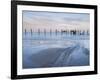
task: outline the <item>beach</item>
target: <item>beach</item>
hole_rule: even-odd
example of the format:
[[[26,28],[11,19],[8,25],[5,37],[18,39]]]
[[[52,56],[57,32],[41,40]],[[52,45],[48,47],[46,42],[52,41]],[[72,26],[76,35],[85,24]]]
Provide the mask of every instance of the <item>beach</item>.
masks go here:
[[[29,41],[28,44],[30,45],[24,46],[23,51],[24,49],[23,54],[24,52],[23,57],[23,68],[38,68],[53,67],[60,67],[75,66],[84,66],[89,65],[89,49],[85,42],[89,41],[87,40],[78,41],[78,42],[74,40],[75,41],[54,41],[56,42],[52,41],[54,42],[51,41],[50,43],[45,41],[46,42],[38,41],[42,43],[38,43],[37,41],[29,44]],[[33,45],[34,43],[34,47]],[[40,45],[37,45],[38,44]],[[82,45],[83,44],[85,45]]]

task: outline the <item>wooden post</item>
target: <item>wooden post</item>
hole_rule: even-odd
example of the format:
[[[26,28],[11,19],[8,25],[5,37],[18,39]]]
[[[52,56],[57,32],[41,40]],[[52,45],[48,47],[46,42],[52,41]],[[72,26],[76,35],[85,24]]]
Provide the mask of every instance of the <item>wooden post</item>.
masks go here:
[[[25,36],[27,32],[25,28]]]
[[[58,32],[56,28],[55,33],[57,37],[57,32]]]
[[[82,35],[81,29],[80,31],[80,35]]]
[[[32,35],[32,29],[30,30],[31,32],[31,37]]]
[[[63,33],[61,28],[61,30],[61,36]]]
[[[66,36],[68,32],[66,29]]]
[[[40,29],[38,29],[38,35],[40,35]]]
[[[70,30],[70,35],[72,35],[72,30]]]
[[[87,29],[87,35],[89,35],[89,31]]]

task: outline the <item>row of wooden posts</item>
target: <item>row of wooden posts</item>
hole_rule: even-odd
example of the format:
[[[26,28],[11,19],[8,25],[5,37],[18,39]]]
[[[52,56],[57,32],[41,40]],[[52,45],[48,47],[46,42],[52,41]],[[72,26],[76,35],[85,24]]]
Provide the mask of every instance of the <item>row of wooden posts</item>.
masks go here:
[[[55,33],[56,36],[58,33],[61,33],[61,35],[65,34],[68,35],[66,34],[75,35],[89,35],[89,31],[87,30],[73,30],[75,29],[71,30],[64,30],[58,31],[57,29],[54,31],[52,31],[50,28],[49,33],[51,36],[53,32],[54,34]],[[40,31],[40,29],[37,30],[38,35],[41,35],[39,34],[44,33],[45,36],[48,32],[47,32],[45,28],[43,32]],[[26,36],[27,32],[30,32],[31,34],[32,36],[34,32],[31,28],[30,31],[27,31],[25,28],[24,32]]]

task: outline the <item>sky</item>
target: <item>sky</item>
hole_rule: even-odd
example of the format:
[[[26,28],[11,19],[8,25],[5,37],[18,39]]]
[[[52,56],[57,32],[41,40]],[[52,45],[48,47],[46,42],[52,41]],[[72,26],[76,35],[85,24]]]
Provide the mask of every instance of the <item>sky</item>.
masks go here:
[[[33,29],[36,33],[39,28],[41,31],[44,31],[45,28],[49,33],[50,29],[53,31],[57,30],[56,29],[60,31],[61,29],[64,30],[69,29],[67,30],[74,29],[85,30],[89,30],[90,24],[90,15],[87,13],[76,13],[60,12],[54,12],[38,11],[23,11],[23,30],[26,29],[28,30]]]

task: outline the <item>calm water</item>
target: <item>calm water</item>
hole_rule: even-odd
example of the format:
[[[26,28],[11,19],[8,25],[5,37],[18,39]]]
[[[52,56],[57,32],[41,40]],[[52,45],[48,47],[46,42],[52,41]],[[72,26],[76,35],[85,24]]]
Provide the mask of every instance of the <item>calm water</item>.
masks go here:
[[[64,33],[65,34],[57,33],[58,34],[52,33],[53,34],[48,33],[44,34],[45,33],[32,33],[32,35],[29,31],[27,34],[23,33],[23,68],[33,68],[48,67],[59,66],[57,67],[62,66],[69,66],[69,62],[71,66],[78,65],[76,66],[81,65],[89,65],[89,53],[88,56],[84,54],[84,52],[87,53],[89,52],[89,35],[72,35]],[[65,57],[64,61],[62,60],[64,56],[62,55],[69,54],[66,52],[68,52],[73,55],[75,56],[73,57],[78,57],[74,55],[76,55],[80,56],[81,60],[78,60],[75,62],[79,61],[81,62],[76,63],[72,61],[76,61],[72,59],[74,58],[72,58],[70,57],[68,61],[66,60],[67,56]],[[68,49],[69,48],[68,50],[70,50],[74,52],[67,51],[67,47]],[[55,62],[55,57],[58,60],[56,61]],[[51,60],[49,60],[49,58],[53,59]],[[47,62],[42,62],[44,61],[49,61]],[[43,65],[46,63],[46,64],[44,67]],[[55,63],[53,64],[51,66],[51,63]],[[60,64],[63,63],[63,65]],[[73,54],[76,53],[78,54]],[[75,46],[75,50],[74,48]],[[83,51],[84,49],[85,51]],[[53,56],[51,57],[49,56]],[[86,47],[86,50],[85,49]],[[79,50],[81,51],[78,51]]]

